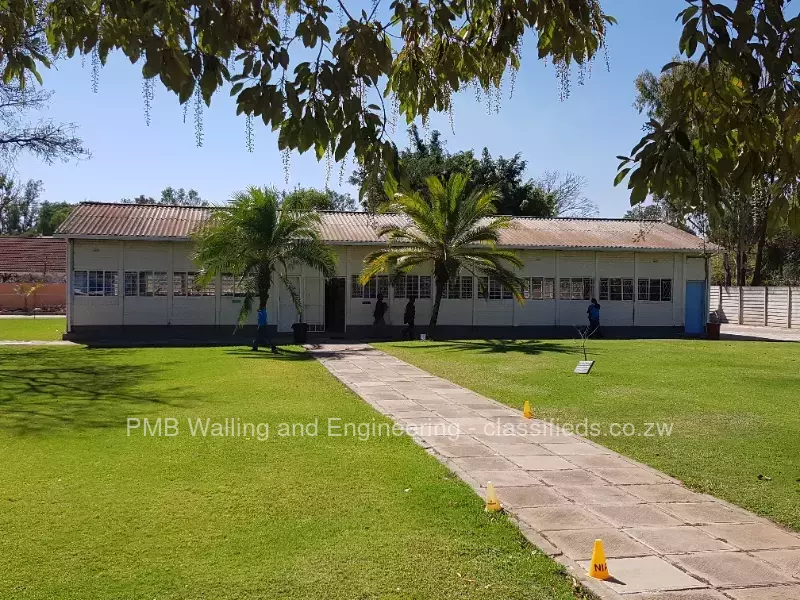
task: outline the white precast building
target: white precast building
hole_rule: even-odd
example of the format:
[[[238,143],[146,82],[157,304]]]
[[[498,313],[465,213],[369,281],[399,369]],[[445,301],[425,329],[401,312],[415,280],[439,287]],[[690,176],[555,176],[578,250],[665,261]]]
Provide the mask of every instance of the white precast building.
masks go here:
[[[518,274],[526,280],[525,302],[519,305],[497,281],[479,281],[466,272],[446,287],[439,319],[443,335],[506,335],[519,337],[551,333],[572,335],[575,326],[586,324],[589,298],[599,299],[603,328],[678,328],[694,334],[702,333],[708,311],[708,247],[699,238],[663,223],[605,219],[555,219],[513,218],[511,227],[502,233],[500,246],[517,252],[524,264]],[[203,290],[192,283],[200,267],[193,262],[192,233],[200,228],[215,208],[81,203],[56,233],[67,240],[68,285],[67,302],[68,332],[75,337],[141,334],[146,337],[230,335],[243,301],[233,276],[223,274]],[[387,272],[363,287],[357,282],[366,254],[385,243],[375,232],[388,222],[402,220],[401,216],[338,212],[322,212],[321,237],[336,249],[338,260],[336,277],[326,280],[317,272],[300,266],[290,274],[304,301],[299,315],[287,290],[276,281],[268,305],[270,324],[280,332],[291,331],[291,324],[302,319],[312,331],[359,336],[369,331],[376,295],[382,292],[390,305],[386,324],[400,328],[407,296],[416,296],[418,328],[428,323],[435,291],[431,268],[420,268],[393,284]]]

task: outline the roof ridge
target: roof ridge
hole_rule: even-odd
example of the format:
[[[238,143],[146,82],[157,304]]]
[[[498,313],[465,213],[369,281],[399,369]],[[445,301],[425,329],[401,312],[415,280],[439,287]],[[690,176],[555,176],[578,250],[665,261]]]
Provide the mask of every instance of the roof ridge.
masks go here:
[[[94,201],[82,201],[76,204],[79,206],[85,205],[108,206],[135,207],[154,208],[171,208],[194,209],[206,210],[224,208],[224,206],[220,205],[199,206],[193,205],[169,204],[156,203],[152,204],[129,203],[114,201],[116,202]]]

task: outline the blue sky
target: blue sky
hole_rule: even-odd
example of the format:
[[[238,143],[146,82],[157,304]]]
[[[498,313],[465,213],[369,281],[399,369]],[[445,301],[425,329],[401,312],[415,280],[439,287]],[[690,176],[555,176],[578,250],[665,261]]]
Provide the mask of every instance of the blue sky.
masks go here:
[[[192,107],[183,123],[183,110],[175,97],[156,85],[149,128],[145,122],[142,82],[139,68],[117,53],[100,72],[98,93],[93,93],[90,60],[70,59],[43,73],[46,87],[56,92],[46,117],[75,124],[93,157],[89,160],[49,166],[24,156],[17,163],[17,177],[41,179],[46,187],[42,198],[54,201],[114,201],[143,194],[157,197],[165,186],[193,188],[209,201],[223,202],[236,190],[251,185],[325,186],[327,168],[310,153],[292,156],[289,181],[286,185],[275,134],[255,121],[255,151],[248,153],[245,141],[245,118],[235,116],[235,105],[225,92],[216,96],[203,115],[203,147],[196,146]],[[613,187],[618,154],[627,154],[641,137],[644,118],[633,108],[635,76],[646,68],[656,72],[676,54],[681,27],[673,18],[685,5],[684,0],[602,0],[605,11],[620,20],[608,36],[610,72],[601,58],[593,66],[591,76],[583,86],[573,83],[570,97],[562,103],[553,67],[536,59],[533,39],[523,49],[523,65],[511,100],[506,83],[500,113],[488,115],[485,101],[479,105],[472,90],[458,95],[455,101],[455,135],[451,132],[447,115],[436,115],[429,126],[443,131],[449,150],[488,148],[494,156],[521,153],[528,162],[528,176],[534,177],[547,170],[572,171],[588,179],[585,194],[599,206],[602,217],[620,217],[629,207],[627,189]],[[357,195],[345,181],[353,168],[348,161],[343,186],[339,187],[339,165],[333,166],[329,187]],[[407,136],[399,127],[394,139],[405,146]]]

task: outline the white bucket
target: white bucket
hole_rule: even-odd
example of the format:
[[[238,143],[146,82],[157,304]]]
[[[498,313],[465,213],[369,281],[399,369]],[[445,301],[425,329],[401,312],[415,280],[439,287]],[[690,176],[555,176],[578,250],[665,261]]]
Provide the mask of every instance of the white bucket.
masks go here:
[[[427,337],[427,334],[425,333],[421,333],[420,336],[420,340],[422,341],[426,341]]]

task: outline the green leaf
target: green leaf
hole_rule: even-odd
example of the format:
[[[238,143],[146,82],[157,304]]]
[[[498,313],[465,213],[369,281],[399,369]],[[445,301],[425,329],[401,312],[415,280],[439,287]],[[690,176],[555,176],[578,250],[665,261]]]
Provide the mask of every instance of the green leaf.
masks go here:
[[[620,184],[627,175],[630,172],[631,168],[625,168],[620,171],[616,176],[614,182],[614,186],[616,186]]]

